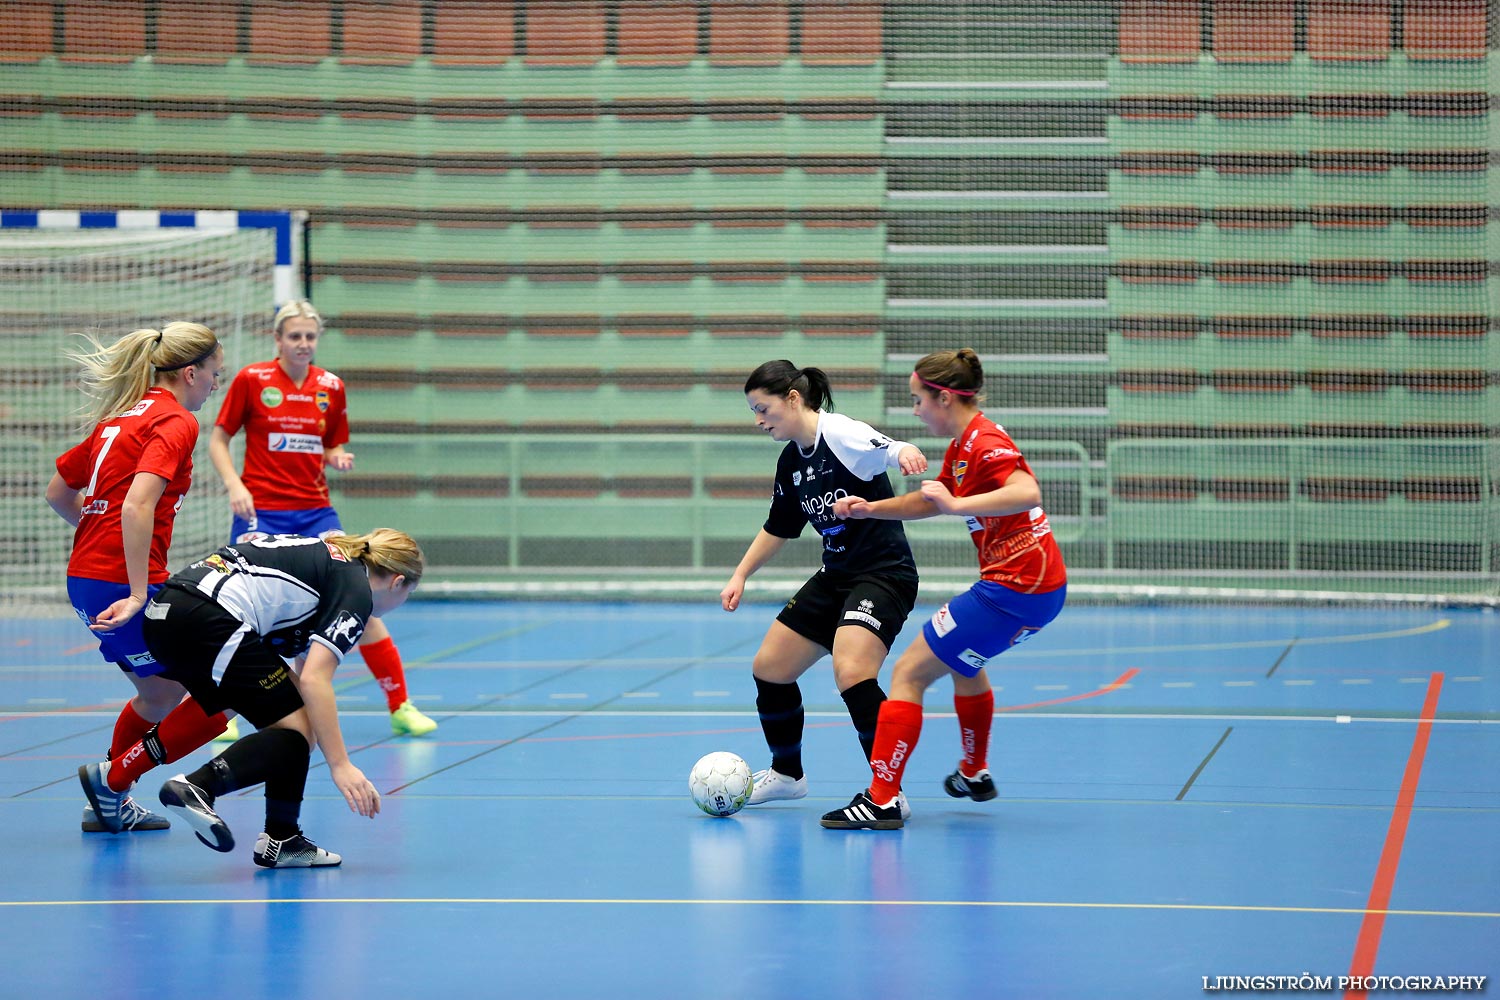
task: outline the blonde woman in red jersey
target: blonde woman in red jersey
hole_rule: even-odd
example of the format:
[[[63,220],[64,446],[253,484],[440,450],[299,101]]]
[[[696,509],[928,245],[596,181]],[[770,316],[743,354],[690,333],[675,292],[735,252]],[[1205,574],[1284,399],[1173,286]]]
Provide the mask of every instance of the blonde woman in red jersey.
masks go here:
[[[837,502],[836,513],[841,517],[911,520],[943,514],[964,517],[978,553],[981,580],[935,613],[894,666],[889,697],[881,708],[871,761],[872,786],[858,793],[848,806],[823,815],[821,826],[836,829],[898,829],[904,825],[897,799],[904,770],[919,740],[924,690],[944,675],[952,676],[963,754],[958,768],[942,783],[949,796],[988,800],[997,795],[986,761],[995,699],[984,667],[1001,653],[1037,633],[1059,614],[1066,598],[1066,570],[1041,502],[1041,490],[1024,457],[1004,429],[984,416],[979,406],[983,381],[982,366],[975,352],[968,348],[932,353],[921,359],[909,379],[915,414],[934,435],[951,438],[938,479],[923,482],[919,491],[875,502],[852,496]]]
[[[350,471],[355,457],[343,447],[349,439],[345,385],[339,377],[312,363],[324,322],[311,303],[301,299],[282,306],[273,320],[276,358],[243,368],[231,382],[210,437],[209,454],[228,492],[232,514],[230,544],[276,534],[293,534],[322,537],[343,533],[343,526],[331,504],[324,468]],[[358,643],[363,659],[387,698],[393,733],[422,737],[438,727],[409,700],[401,656],[383,621],[372,618]],[[243,427],[246,441],[244,471],[236,471],[229,449],[230,440]]]
[[[167,555],[175,516],[191,483],[192,454],[200,431],[194,414],[216,389],[223,369],[223,351],[213,331],[196,323],[174,322],[160,330],[138,329],[107,346],[87,337],[93,349],[70,356],[81,365],[81,385],[93,401],[91,416],[96,425],[82,442],[59,457],[45,496],[51,508],[76,529],[68,570],[67,589],[75,612],[99,638],[101,656],[119,665],[138,692],[122,709],[114,728],[111,756],[148,737],[186,694],[181,684],[159,676],[163,668],[148,650],[143,637],[141,609],[167,578]],[[82,828],[88,832],[165,829],[168,821],[138,806],[126,788],[104,796],[100,805],[109,815],[85,808]],[[225,716],[208,717],[194,705],[181,717],[206,739],[224,728]]]

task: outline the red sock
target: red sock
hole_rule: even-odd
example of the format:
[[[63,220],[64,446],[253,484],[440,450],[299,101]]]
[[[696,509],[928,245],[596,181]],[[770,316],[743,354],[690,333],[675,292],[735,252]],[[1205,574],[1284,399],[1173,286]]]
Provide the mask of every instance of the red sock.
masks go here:
[[[133,700],[126,703],[120,713],[114,729],[109,755],[113,757],[141,739],[153,724],[141,716],[134,708]]]
[[[959,770],[965,777],[973,777],[988,767],[987,756],[994,710],[994,698],[992,690],[982,694],[969,696],[955,695],[953,699],[959,723],[963,755]]]
[[[195,700],[188,698],[182,702],[157,725],[156,740],[159,744],[163,760],[156,762],[146,750],[143,740],[138,740],[124,751],[113,756],[107,778],[108,786],[115,791],[123,791],[159,763],[171,763],[207,744],[225,730],[228,720],[223,712],[208,716]]]
[[[874,777],[869,790],[869,797],[878,805],[888,804],[901,790],[902,773],[919,739],[923,718],[921,705],[907,701],[887,700],[881,705],[871,761]]]
[[[386,696],[389,710],[394,711],[408,699],[404,670],[399,652],[392,638],[388,637],[382,641],[358,647],[371,674],[375,677]]]

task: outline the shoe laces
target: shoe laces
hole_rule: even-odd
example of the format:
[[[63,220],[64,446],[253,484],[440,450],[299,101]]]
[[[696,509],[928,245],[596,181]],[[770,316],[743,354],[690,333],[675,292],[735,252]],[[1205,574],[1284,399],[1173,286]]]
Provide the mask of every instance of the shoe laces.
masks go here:
[[[134,798],[127,795],[123,798],[118,808],[118,817],[123,829],[130,829],[140,823],[153,818],[153,814],[139,804]]]

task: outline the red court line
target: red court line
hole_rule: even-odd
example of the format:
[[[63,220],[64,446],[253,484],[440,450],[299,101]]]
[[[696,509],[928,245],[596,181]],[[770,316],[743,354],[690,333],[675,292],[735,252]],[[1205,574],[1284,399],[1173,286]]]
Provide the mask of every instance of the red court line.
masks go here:
[[[1377,869],[1350,967],[1349,977],[1362,979],[1372,974],[1409,821],[1430,735],[1444,675],[1436,672],[1430,678],[1426,696]],[[1364,988],[1346,990],[1345,1000],[1364,1000],[1367,994]]]
[[[995,709],[995,714],[1025,710],[1071,702],[1090,698],[1113,692],[1126,684],[1139,672],[1139,668],[1131,668],[1115,680],[1108,684],[1092,691],[1053,699],[1018,705],[1001,706]]]

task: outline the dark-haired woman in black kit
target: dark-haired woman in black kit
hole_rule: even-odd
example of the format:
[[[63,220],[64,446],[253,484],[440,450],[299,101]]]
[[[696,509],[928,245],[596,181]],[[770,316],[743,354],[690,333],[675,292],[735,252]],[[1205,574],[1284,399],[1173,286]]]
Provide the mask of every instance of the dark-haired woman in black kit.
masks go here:
[[[753,660],[758,713],[772,759],[768,768],[756,772],[749,804],[806,797],[808,788],[801,757],[804,711],[798,678],[823,656],[832,653],[834,675],[868,761],[884,693],[877,675],[917,598],[918,577],[910,548],[899,521],[845,520],[834,515],[835,502],[846,496],[894,496],[887,469],[913,476],[927,470],[927,459],[915,446],[888,438],[867,424],[833,412],[829,379],[822,370],[777,359],[761,365],[747,379],[744,389],[757,426],[785,446],[777,463],[769,515],[720,595],[723,609],[732,612],[739,606],[748,579],[809,524],[822,536],[822,565],[777,615]]]

